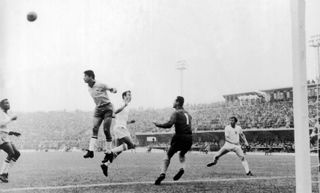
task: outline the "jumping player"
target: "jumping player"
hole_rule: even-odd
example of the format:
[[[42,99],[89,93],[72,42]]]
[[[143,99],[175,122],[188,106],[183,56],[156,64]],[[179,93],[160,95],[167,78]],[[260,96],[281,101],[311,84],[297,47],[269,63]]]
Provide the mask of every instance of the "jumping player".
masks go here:
[[[242,148],[241,150],[240,141],[240,137],[242,138],[245,143],[246,146],[250,146],[249,145],[243,132],[241,127],[237,125],[236,126],[237,120],[238,121],[236,117],[231,117],[230,120],[230,125],[226,126],[225,129],[225,143],[224,145],[218,152],[214,157],[214,161],[211,163],[207,164],[207,167],[210,167],[216,164],[217,164],[219,158],[223,156],[225,154],[231,151],[236,153],[238,157],[239,157],[247,175],[249,176],[253,176],[249,168],[248,162],[246,160]]]
[[[7,158],[5,159],[0,172],[0,180],[5,183],[8,183],[8,174],[10,167],[11,169],[20,156],[20,152],[17,149],[14,144],[9,141],[8,137],[9,135],[20,136],[21,134],[17,132],[10,131],[7,127],[7,125],[13,121],[17,120],[17,116],[10,116],[8,115],[8,111],[10,108],[10,104],[8,100],[9,99],[4,99],[0,101],[0,149],[7,153]]]
[[[103,127],[106,138],[106,156],[111,153],[112,139],[111,132],[110,134],[110,129],[112,121],[113,113],[113,106],[108,96],[107,91],[109,91],[116,94],[117,90],[106,85],[107,84],[100,83],[95,80],[95,75],[92,70],[88,70],[84,72],[84,82],[88,84],[89,92],[93,99],[96,105],[94,113],[93,124],[93,133],[89,144],[89,148],[86,154],[82,157],[87,158],[94,158],[94,148],[98,137],[98,133],[100,125],[104,122]]]
[[[131,101],[131,91],[126,91],[122,93],[123,104],[120,108],[115,111],[116,116],[115,121],[115,125],[113,131],[115,138],[115,139],[117,146],[111,150],[112,154],[108,154],[102,162],[101,167],[103,172],[105,176],[108,176],[108,167],[112,162],[120,153],[129,149],[133,149],[135,148],[135,144],[134,144],[129,131],[126,124],[130,124],[135,123],[135,120],[133,120],[129,121],[129,117],[128,119],[129,113],[128,106]]]
[[[192,118],[188,112],[183,108],[184,100],[183,96],[178,96],[175,100],[173,106],[175,110],[171,116],[170,120],[166,123],[162,124],[154,122],[155,126],[161,128],[171,128],[175,124],[175,134],[172,138],[170,147],[164,160],[162,170],[160,176],[155,180],[155,185],[160,185],[163,179],[165,179],[166,173],[172,157],[176,152],[180,151],[179,158],[180,164],[181,162],[181,167],[177,174],[174,176],[173,180],[179,180],[184,173],[185,167],[185,154],[191,149],[192,143],[192,137],[191,120]]]

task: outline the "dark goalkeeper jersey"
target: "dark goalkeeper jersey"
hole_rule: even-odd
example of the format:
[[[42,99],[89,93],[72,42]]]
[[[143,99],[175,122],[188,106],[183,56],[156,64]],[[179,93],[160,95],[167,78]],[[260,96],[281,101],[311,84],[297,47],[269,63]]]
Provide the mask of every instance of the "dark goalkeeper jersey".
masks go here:
[[[171,128],[174,124],[175,128],[175,132],[177,136],[178,135],[192,134],[191,123],[192,118],[188,112],[186,110],[182,109],[178,109],[174,112],[173,112],[168,122],[163,124],[158,124],[157,126],[161,128]]]

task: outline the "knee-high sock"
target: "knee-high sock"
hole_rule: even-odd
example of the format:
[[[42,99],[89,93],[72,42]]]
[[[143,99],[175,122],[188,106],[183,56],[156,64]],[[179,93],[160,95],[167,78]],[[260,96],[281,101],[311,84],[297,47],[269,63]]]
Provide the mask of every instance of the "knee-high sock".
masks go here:
[[[16,160],[12,159],[9,164],[8,171],[16,164]],[[8,172],[7,171],[7,173],[8,173]]]
[[[161,172],[162,173],[166,174],[164,173],[166,173],[170,163],[170,159],[169,158],[165,158],[163,161],[163,166]]]
[[[114,148],[111,150],[113,153],[117,153],[127,150],[128,148],[127,144],[123,144],[119,146]]]
[[[105,147],[105,151],[106,153],[110,153],[112,148],[112,140],[111,142],[107,141],[106,142]]]
[[[90,139],[89,147],[89,151],[94,151],[95,143],[96,145],[97,138],[93,137]]]
[[[3,163],[3,164],[1,168],[0,174],[8,173],[8,172],[10,165],[10,161],[6,159]]]
[[[250,171],[249,166],[247,160],[243,160],[245,161],[241,161],[242,164],[244,168],[246,173],[248,173]]]

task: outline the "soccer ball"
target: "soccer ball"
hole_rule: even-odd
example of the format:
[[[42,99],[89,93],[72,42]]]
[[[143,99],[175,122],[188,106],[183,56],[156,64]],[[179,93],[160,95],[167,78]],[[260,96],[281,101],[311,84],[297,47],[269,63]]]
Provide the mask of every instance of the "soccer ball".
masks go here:
[[[29,12],[27,15],[27,20],[30,22],[32,22],[36,20],[37,18],[37,14],[34,12]]]

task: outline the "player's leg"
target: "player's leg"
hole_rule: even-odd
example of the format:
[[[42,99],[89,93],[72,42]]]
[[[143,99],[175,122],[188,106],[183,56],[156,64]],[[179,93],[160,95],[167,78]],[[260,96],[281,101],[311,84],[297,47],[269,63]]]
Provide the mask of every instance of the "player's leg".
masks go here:
[[[101,168],[103,172],[103,173],[107,178],[108,176],[108,168],[111,163],[121,152],[116,155],[109,156],[111,155],[109,154],[105,154],[104,160],[102,161]],[[116,137],[115,142],[115,146],[118,147],[118,146],[122,146],[122,142],[123,143],[121,139],[117,139]]]
[[[213,162],[212,162],[208,164],[207,163],[207,167],[212,167],[210,166],[216,165],[220,157],[221,157],[229,152],[229,147],[228,149],[226,144],[214,155],[213,160]]]
[[[94,149],[96,142],[98,138],[99,128],[103,120],[103,119],[96,114],[95,115],[93,119],[93,123],[92,136],[89,143],[89,150],[88,148],[86,155],[85,153],[84,158],[93,158],[94,156]]]
[[[234,151],[239,158],[240,158],[243,168],[245,169],[246,175],[250,176],[254,176],[253,175],[250,170],[249,167],[247,160],[246,161],[245,156],[243,152],[243,151],[240,146],[236,146],[232,151]]]
[[[192,136],[190,139],[186,138],[186,140],[182,145],[181,143],[182,147],[181,150],[179,154],[179,159],[181,166],[181,167],[178,172],[173,178],[174,182],[175,181],[179,180],[184,173],[186,164],[185,165],[186,160],[186,156],[185,156],[187,152],[191,149],[192,145]]]
[[[121,146],[124,142],[122,137],[120,140],[118,137],[116,140],[115,138],[115,147]],[[114,153],[114,159],[119,155],[122,153],[120,152],[116,152],[118,153]]]
[[[103,159],[102,163],[106,163],[108,162],[112,163],[112,162],[115,158],[117,156],[122,152],[127,150],[135,148],[135,146],[133,142],[132,141],[131,137],[127,136],[126,136],[119,139],[117,139],[119,145],[116,147],[112,149],[111,149],[110,153],[106,153],[104,160]]]
[[[114,117],[113,111],[113,107],[111,103],[110,102],[104,111],[104,121],[103,126],[104,132],[106,139],[106,145],[105,150],[106,148],[106,154],[110,154],[111,153],[112,145],[112,138],[110,130],[111,130],[112,121],[113,115]]]
[[[131,137],[128,136],[124,137],[120,139],[121,143],[122,144],[112,149],[111,152],[115,154],[120,154],[122,152],[130,149],[134,149],[135,147],[134,143],[132,141]]]
[[[4,142],[0,147],[3,151],[7,153],[7,158],[5,159],[0,171],[0,179],[1,181],[6,183],[8,182],[8,178],[7,178],[10,165],[10,163],[12,159],[15,155],[15,154],[14,150],[9,142]]]
[[[163,161],[163,163],[160,175],[156,180],[155,183],[155,185],[160,185],[161,183],[165,178],[167,170],[170,164],[170,161],[172,157],[177,151],[176,144],[174,140],[174,139],[173,137],[171,144],[171,145]]]
[[[10,170],[15,164],[19,158],[21,154],[19,150],[17,149],[13,143],[11,143],[11,146],[14,151],[14,154],[12,158],[11,159],[8,170]],[[8,178],[8,173],[6,173],[6,177]]]

